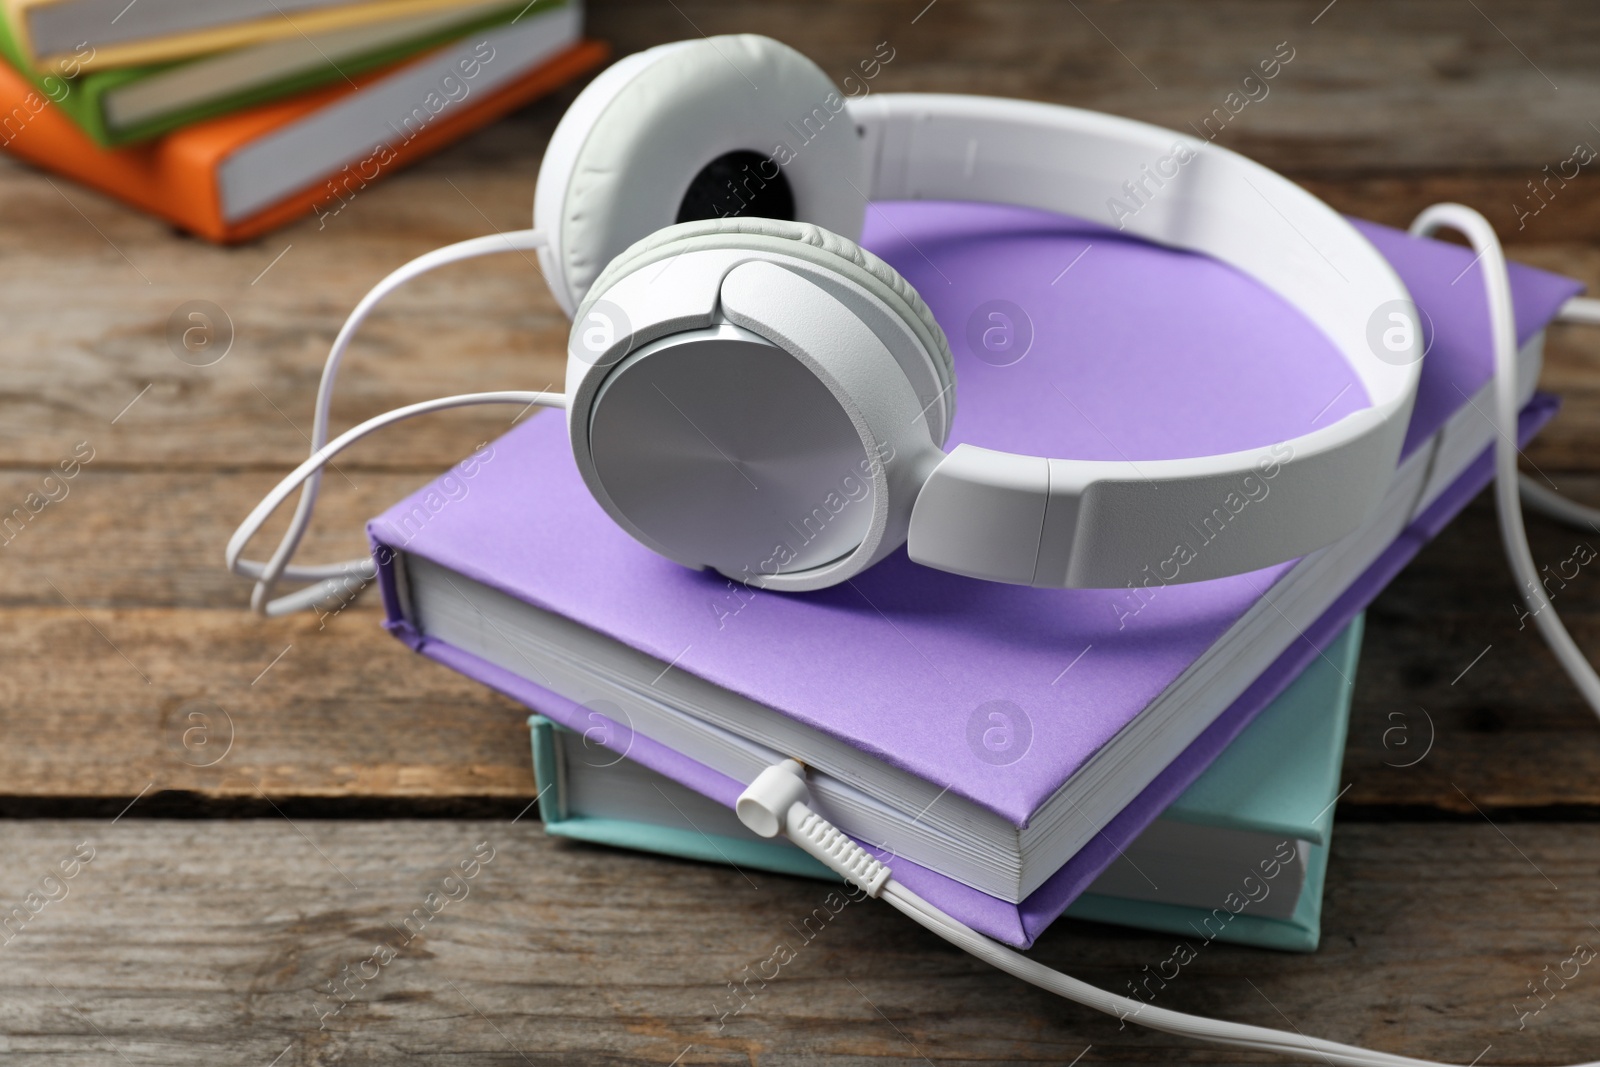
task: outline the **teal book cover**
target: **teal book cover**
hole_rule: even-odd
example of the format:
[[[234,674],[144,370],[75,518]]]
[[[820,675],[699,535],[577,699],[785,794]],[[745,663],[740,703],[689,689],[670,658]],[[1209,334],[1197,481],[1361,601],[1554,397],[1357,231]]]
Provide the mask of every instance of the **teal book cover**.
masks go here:
[[[1174,934],[1204,941],[1218,940],[1286,951],[1313,952],[1319,943],[1323,888],[1364,618],[1358,615],[1327,650],[1310,664],[1159,817],[1158,824],[1187,824],[1253,833],[1299,843],[1306,870],[1290,917],[1276,918],[1242,912],[1219,924],[1210,909],[1158,902],[1094,891],[1109,878],[1109,871],[1066,909],[1065,916]],[[557,735],[565,729],[537,714],[530,718],[534,765],[542,816],[548,833],[594,843],[785,874],[837,880],[821,863],[785,842],[759,838],[739,824],[733,812],[671,780],[607,750],[577,744],[582,768],[572,768]]]

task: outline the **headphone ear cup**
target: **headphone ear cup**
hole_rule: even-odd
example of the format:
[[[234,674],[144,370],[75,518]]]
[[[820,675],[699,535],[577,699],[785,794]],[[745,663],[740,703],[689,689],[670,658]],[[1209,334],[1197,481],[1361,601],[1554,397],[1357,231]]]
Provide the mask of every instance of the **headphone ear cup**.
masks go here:
[[[623,528],[652,550],[691,567],[709,567],[747,584],[798,591],[825,588],[858,573],[903,544],[920,484],[941,456],[954,394],[948,342],[923,301],[895,270],[841,236],[803,222],[738,218],[683,223],[652,234],[617,257],[598,278],[574,319],[567,366],[568,425],[577,467],[597,501]],[[588,347],[589,335],[610,337],[602,350]]]
[[[887,263],[852,240],[815,224],[775,219],[735,217],[684,223],[661,229],[640,240],[615,257],[598,276],[574,315],[573,336],[578,336],[585,324],[586,313],[618,280],[650,264],[667,260],[692,250],[716,248],[745,248],[769,251],[800,258],[838,274],[872,293],[891,311],[914,339],[917,352],[927,371],[883,329],[874,329],[896,356],[926,407],[934,442],[942,445],[949,433],[956,405],[956,382],[953,357],[946,334],[914,286]]]
[[[558,126],[540,169],[533,223],[550,241],[539,257],[553,293],[565,311],[573,314],[604,266],[641,238],[685,219],[792,210],[792,219],[809,222],[852,239],[859,235],[865,211],[866,157],[845,100],[822,70],[796,50],[764,36],[734,35],[665,45],[625,58],[606,70],[579,95]]]

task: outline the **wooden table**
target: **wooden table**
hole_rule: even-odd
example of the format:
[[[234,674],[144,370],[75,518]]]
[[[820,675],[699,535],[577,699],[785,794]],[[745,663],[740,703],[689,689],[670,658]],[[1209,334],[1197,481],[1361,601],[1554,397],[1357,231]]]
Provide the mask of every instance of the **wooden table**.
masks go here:
[[[717,1022],[729,982],[820,901],[819,884],[549,841],[536,821],[523,710],[409,654],[382,632],[371,600],[329,619],[256,620],[219,562],[225,537],[258,496],[304,453],[312,394],[327,344],[352,303],[385,271],[426,249],[474,234],[526,225],[540,154],[570,91],[368,191],[322,226],[312,219],[235,250],[209,247],[71,184],[0,162],[0,506],[19,504],[83,441],[94,459],[0,554],[0,915],[75,854],[94,857],[23,927],[0,934],[0,1060],[7,1064],[776,1063],[1258,1061],[1128,1028],[995,974],[877,905],[852,905],[739,1015]],[[1600,963],[1585,968],[1519,1028],[1532,984],[1600,935],[1600,730],[1531,629],[1520,629],[1490,507],[1480,499],[1371,608],[1331,861],[1322,950],[1307,957],[1212,945],[1165,992],[1170,1006],[1462,1062],[1537,1063],[1600,1056]],[[1062,4],[1016,0],[768,3],[594,0],[589,22],[622,53],[668,39],[747,29],[787,38],[839,77],[886,40],[895,52],[874,87],[1007,94],[1084,105],[1184,128],[1208,115],[1282,41],[1295,57],[1218,138],[1303,181],[1342,209],[1400,225],[1433,199],[1456,198],[1489,212],[1519,259],[1600,283],[1600,185],[1587,169],[1517,227],[1530,182],[1600,136],[1600,9],[1544,0],[1266,0]],[[341,386],[336,425],[442,393],[558,381],[565,323],[533,272],[511,260],[467,264],[415,284],[367,328]],[[502,413],[439,415],[358,448],[331,479],[309,556],[360,553],[361,521],[504,427]],[[1599,500],[1600,331],[1554,330],[1544,380],[1567,404],[1528,459],[1578,497]],[[1167,956],[1172,938],[1067,921],[1042,938],[1037,957],[1113,989]],[[370,964],[376,944],[483,841],[494,855],[461,899],[392,960]],[[236,336],[225,359],[203,368],[178,361],[165,340],[172,311],[191,299],[225,308]],[[1559,592],[1558,605],[1581,645],[1600,654],[1600,572],[1588,569]],[[1557,562],[1584,536],[1531,520],[1537,558]],[[318,992],[356,972],[348,1006]]]

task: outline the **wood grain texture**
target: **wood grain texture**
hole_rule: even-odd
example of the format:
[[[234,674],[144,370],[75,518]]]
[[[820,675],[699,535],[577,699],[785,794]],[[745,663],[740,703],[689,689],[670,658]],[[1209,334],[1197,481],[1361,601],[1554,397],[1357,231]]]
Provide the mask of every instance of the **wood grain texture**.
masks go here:
[[[522,806],[534,797],[521,708],[408,651],[382,631],[376,597],[365,595],[343,613],[262,622],[246,613],[248,588],[220,569],[217,547],[272,480],[271,472],[97,470],[91,463],[71,490],[0,551],[0,659],[14,666],[0,674],[0,793],[18,800],[127,800],[143,789],[182,791],[197,811],[262,807],[257,788],[279,803],[373,800]],[[1534,817],[1542,809],[1600,806],[1600,730],[1529,625],[1522,628],[1489,500],[1480,499],[1406,570],[1372,608],[1357,681],[1346,771],[1346,815],[1366,809],[1428,808],[1448,817],[1472,813],[1471,802],[1502,816]],[[332,478],[316,534],[306,542],[307,559],[339,559],[360,551],[363,520],[425,479],[423,475],[353,469],[359,489]],[[1557,604],[1581,645],[1600,651],[1600,574],[1591,563],[1558,592]],[[1535,517],[1530,523],[1537,562],[1554,565],[1571,556],[1582,536]],[[218,749],[182,743],[192,725],[232,723],[236,743],[226,767],[202,767]],[[1561,486],[1580,499],[1600,500],[1600,476],[1561,473]],[[0,491],[18,495],[38,476],[32,471],[0,472]]]
[[[321,625],[313,615],[264,623],[243,611],[190,611],[153,608],[85,609],[64,605],[27,611],[27,624],[3,639],[9,668],[0,684],[0,731],[7,739],[2,791],[16,798],[130,798],[145,789],[185,791],[217,801],[245,801],[245,811],[305,798],[522,798],[513,811],[534,799],[525,710],[411,654],[381,630],[376,610],[353,610]]]
[[[70,489],[0,548],[0,816],[0,862],[0,918],[83,840],[97,858],[16,935],[0,927],[0,1057],[8,1064],[742,1063],[1263,1062],[1103,1021],[991,972],[876,905],[851,905],[741,1012],[718,1025],[728,988],[823,900],[822,885],[549,841],[536,824],[523,709],[411,654],[382,632],[370,599],[330,619],[253,620],[219,560],[222,541],[262,492],[303,455],[318,370],[341,319],[372,283],[405,259],[452,240],[526,226],[542,150],[573,89],[367,190],[337,214],[225,251],[189,239],[96,195],[0,158],[0,515],[84,441],[95,454]],[[1209,945],[1157,1003],[1460,1062],[1537,1063],[1585,1058],[1600,1045],[1589,967],[1520,1030],[1529,985],[1588,942],[1600,899],[1600,731],[1530,629],[1520,629],[1490,507],[1480,499],[1372,606],[1357,685],[1320,952],[1305,958]],[[937,0],[745,4],[722,0],[591,0],[590,27],[624,53],[669,39],[747,30],[787,39],[840,79],[885,40],[896,50],[874,90],[971,91],[1077,104],[1185,129],[1204,120],[1281,41],[1295,58],[1216,138],[1303,182],[1339,209],[1401,226],[1431,201],[1454,198],[1487,212],[1520,260],[1600,284],[1600,186],[1591,172],[1530,191],[1580,143],[1599,146],[1600,8],[1555,0],[1220,0],[1206,4]],[[509,255],[426,277],[372,319],[351,357],[333,414],[342,427],[411,400],[471,389],[544,386],[559,380],[566,325],[529,260]],[[361,521],[507,426],[509,410],[439,414],[357,448],[330,479],[308,558],[359,554]],[[1600,331],[1552,330],[1543,385],[1564,395],[1564,412],[1528,451],[1529,463],[1579,498],[1600,502]],[[1174,939],[1063,921],[1037,956],[1116,990],[1168,956]],[[447,907],[335,1015],[317,989],[358,967],[481,840],[498,850],[465,899]],[[232,348],[212,366],[180,361],[167,335],[175,310],[194,299],[215,302],[231,322]],[[1600,572],[1589,566],[1556,600],[1581,645],[1600,654]],[[1558,563],[1581,536],[1532,519],[1536,559]]]
[[[1577,2],[1480,3],[1478,9],[1444,0],[1339,0],[1336,5],[1295,0],[1218,0],[1208,3],[1088,3],[1065,7],[1047,0],[999,0],[983,3],[913,0],[831,5],[764,5],[759,10],[734,2],[664,5],[642,1],[594,6],[589,24],[623,53],[664,40],[705,33],[762,32],[778,36],[811,56],[837,80],[884,40],[897,50],[874,89],[970,92],[1047,100],[1110,111],[1181,130],[1197,124],[1282,42],[1293,55],[1260,99],[1241,108],[1217,139],[1279,169],[1346,173],[1393,171],[1447,173],[1462,167],[1481,169],[1539,168],[1566,157],[1574,141],[1594,137],[1584,102],[1600,84],[1592,59],[1592,37],[1600,27],[1600,12]]]
[[[570,90],[363,194],[337,215],[236,250],[206,247],[106,201],[11,164],[0,167],[0,275],[6,280],[7,328],[0,336],[0,505],[10,510],[80,441],[96,452],[66,498],[49,506],[0,551],[0,646],[17,666],[1,676],[8,741],[0,752],[0,795],[33,800],[125,800],[151,783],[198,804],[245,804],[258,786],[281,804],[319,799],[511,803],[531,795],[518,708],[411,657],[377,630],[374,605],[361,602],[322,629],[314,618],[258,625],[241,614],[246,591],[216,565],[220,544],[261,492],[300,457],[320,360],[343,315],[371,281],[405,258],[453,238],[524,224],[538,157]],[[1480,505],[1374,609],[1352,731],[1350,810],[1424,807],[1455,814],[1469,809],[1454,783],[1497,812],[1600,803],[1591,746],[1559,741],[1591,732],[1585,715],[1528,632],[1518,633],[1488,511]],[[842,76],[861,42],[896,41],[882,87],[1013,91],[1107,107],[1165,122],[1210,98],[1236,54],[1308,17],[1299,4],[1086,6],[1082,15],[1020,3],[973,8],[943,0],[913,25],[903,5],[806,8],[600,4],[593,25],[625,51],[686,30],[752,28],[786,36]],[[341,426],[422,396],[510,384],[542,386],[556,379],[564,324],[530,263],[512,255],[423,278],[370,322],[342,380],[334,421]],[[1490,41],[1436,4],[1369,5],[1339,0],[1251,118],[1281,103],[1344,115],[1344,94],[1416,42],[1415,26],[1431,19],[1471,42],[1448,77],[1401,63],[1387,85],[1428,88],[1433,119],[1397,105],[1363,112],[1371,136],[1394,151],[1478,121],[1473,86],[1488,79],[1547,119],[1552,111]],[[307,557],[339,558],[362,551],[361,521],[507,425],[502,411],[436,416],[356,449],[329,486]],[[1565,412],[1528,452],[1532,463],[1561,480],[1591,470],[1600,411],[1600,331],[1552,330],[1544,384],[1563,392]],[[1256,153],[1370,205],[1377,216],[1411,197],[1463,193],[1397,161],[1363,157],[1341,172],[1265,140]],[[234,322],[233,346],[219,363],[199,368],[178,360],[165,335],[171,310],[190,298],[216,301]],[[212,701],[233,715],[239,769],[224,775],[173,743],[195,701]],[[1161,53],[1163,89],[1128,97],[1131,66],[1089,26],[1089,19],[1124,46],[1156,24],[1190,43]],[[1600,252],[1562,232],[1563,240],[1517,244],[1516,258],[1600,284]],[[1532,158],[1512,151],[1531,119],[1492,142],[1492,159],[1447,148],[1459,181],[1491,181]],[[1592,596],[1584,574],[1563,601],[1564,612],[1593,647]],[[1404,769],[1398,741],[1423,737],[1432,722],[1442,738],[1424,764]],[[1291,75],[1316,69],[1316,49],[1350,77],[1307,81],[1296,104]],[[1548,38],[1549,25],[1584,16],[1545,6],[1529,12],[1528,26]],[[1535,522],[1542,558],[1562,559],[1567,535]],[[404,740],[440,737],[440,717],[455,719],[460,744],[408,745]],[[1462,682],[1447,684],[1482,648],[1499,644]],[[61,723],[79,739],[69,760],[58,753]],[[249,682],[291,643],[295,647],[255,686]],[[1562,206],[1590,210],[1576,183]],[[1578,478],[1578,495],[1600,500],[1600,487]],[[1522,663],[1544,664],[1532,691]],[[329,682],[348,663],[372,668]]]
[[[1514,241],[1584,240],[1600,236],[1599,187],[1589,169],[1554,191],[1520,232],[1512,203],[1585,138],[1600,144],[1585,104],[1600,77],[1588,51],[1600,12],[1579,3],[1459,4],[1451,0],[1341,0],[1312,24],[1318,5],[1300,0],[1243,0],[1203,4],[1093,4],[1064,9],[1051,2],[938,3],[917,19],[923,1],[826,5],[640,2],[594,4],[590,24],[622,53],[682,35],[750,30],[782,36],[841,78],[885,40],[896,50],[874,87],[1016,95],[1098,108],[1185,129],[1225,102],[1251,67],[1285,41],[1297,51],[1264,98],[1234,116],[1216,140],[1299,177],[1340,207],[1401,225],[1434,198],[1460,199],[1484,209]],[[526,225],[542,147],[571,94],[569,90],[358,196],[336,216],[302,222],[239,249],[221,250],[174,236],[166,226],[8,160],[0,161],[0,260],[6,284],[5,384],[0,387],[0,465],[54,463],[63,447],[83,438],[105,443],[112,462],[205,465],[283,463],[296,452],[321,356],[344,314],[374,280],[405,259],[448,240]],[[514,382],[537,388],[559,377],[564,323],[529,262],[508,254],[502,261],[463,265],[415,284],[366,330],[335,410],[342,425],[440,390]],[[174,359],[165,340],[168,317],[180,304],[198,298],[219,304],[233,321],[235,348],[216,366],[196,369]],[[446,461],[488,417],[462,414],[358,452],[351,461],[421,466]],[[63,308],[59,292],[93,293],[88,305]],[[150,391],[112,427],[109,422],[147,385]]]
[[[1503,559],[1492,501],[1481,496],[1381,594],[1371,608],[1356,684],[1344,774],[1350,786],[1341,815],[1354,816],[1360,808],[1430,809],[1443,814],[1474,816],[1474,804],[1501,817],[1565,814],[1585,818],[1600,808],[1600,793],[1582,783],[1593,778],[1600,746],[1600,727],[1517,604],[1517,591]],[[1554,603],[1576,641],[1592,655],[1600,651],[1600,575],[1592,562],[1555,593]],[[1600,547],[1600,539],[1535,519],[1529,528],[1537,565],[1554,567],[1571,558],[1578,542]],[[1600,499],[1600,486],[1593,477],[1561,476],[1562,486],[1581,498]]]
[[[631,854],[545,838],[536,823],[520,822],[323,822],[273,817],[239,822],[142,820],[131,815],[118,820],[0,822],[0,902],[19,902],[84,841],[94,858],[0,948],[0,999],[7,1007],[0,1052],[15,1065],[128,1063],[301,1065],[414,1063],[849,1064],[930,1062],[948,1064],[1144,1062],[1267,1062],[1118,1024],[989,970],[872,900],[842,906],[807,942],[798,927],[831,892],[827,884]],[[1493,1046],[1484,1063],[1572,1062],[1600,1044],[1591,964],[1518,1029],[1517,1006],[1537,1005],[1525,988],[1585,944],[1600,942],[1590,922],[1599,904],[1600,827],[1494,826],[1352,825],[1336,833],[1322,947],[1315,956],[1284,955],[1185,938],[1197,957],[1155,995],[1155,1004],[1464,1063]],[[1178,939],[1065,920],[1045,935],[1033,955],[1088,981],[1121,991],[1171,954]],[[734,1013],[728,982],[741,982],[783,942],[796,956]],[[452,866],[493,849],[473,878],[444,884]],[[430,892],[452,897],[425,924],[415,916]],[[397,950],[387,964],[370,963],[381,944]],[[345,981],[339,1001],[318,992]]]
[[[306,450],[310,406],[328,347],[349,310],[368,288],[398,264],[441,244],[492,230],[526,227],[536,155],[526,177],[467,178],[482,163],[468,155],[442,174],[411,173],[365,191],[322,229],[311,219],[252,246],[225,250],[174,236],[165,226],[11,165],[0,173],[0,257],[6,285],[5,385],[0,393],[0,465],[53,465],[80,440],[93,443],[101,465],[219,470],[298,461]],[[464,265],[415,283],[366,327],[341,379],[334,417],[341,428],[408,401],[481,388],[541,388],[560,381],[566,326],[530,260],[514,255]],[[418,434],[393,435],[357,447],[350,462],[428,469],[445,466],[511,417],[496,410],[431,416]],[[232,347],[212,366],[194,366],[178,358],[168,340],[169,318],[196,299],[212,302],[232,325]],[[60,294],[77,291],[95,294],[86,306],[64,308]],[[10,225],[18,216],[31,216],[31,225]],[[56,237],[40,237],[45,219]]]

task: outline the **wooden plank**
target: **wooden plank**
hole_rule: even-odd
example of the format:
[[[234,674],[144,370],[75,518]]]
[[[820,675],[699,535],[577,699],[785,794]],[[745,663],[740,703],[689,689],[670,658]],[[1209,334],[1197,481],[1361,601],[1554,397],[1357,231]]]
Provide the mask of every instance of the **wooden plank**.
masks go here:
[[[48,810],[51,802],[128,799],[146,787],[192,793],[184,802],[200,810],[259,803],[257,787],[278,803],[336,802],[344,810],[361,798],[381,798],[423,813],[441,804],[523,805],[534,796],[521,708],[406,651],[380,629],[378,603],[370,594],[339,615],[262,621],[246,613],[248,586],[222,571],[219,547],[274,474],[103,470],[91,463],[63,497],[0,551],[0,658],[14,666],[0,674],[0,788],[16,810]],[[1477,502],[1381,596],[1372,610],[1358,676],[1346,769],[1346,809],[1426,808],[1448,814],[1472,814],[1458,786],[1495,813],[1582,806],[1600,811],[1600,730],[1530,626],[1521,627],[1489,500]],[[426,475],[355,470],[356,488],[331,478],[324,511],[305,549],[308,559],[331,560],[362,552],[364,520],[423,481]],[[1567,564],[1579,542],[1600,543],[1537,517],[1530,521],[1536,560],[1571,576],[1555,602],[1583,647],[1600,656],[1600,563]],[[200,768],[217,751],[184,748],[189,711],[207,712],[206,700],[227,711],[238,740],[225,762]],[[19,500],[39,477],[33,471],[0,472],[0,494]],[[1600,476],[1561,475],[1563,487],[1581,499],[1600,500]]]
[[[1028,2],[963,5],[946,0],[912,24],[919,3],[838,6],[768,5],[756,12],[724,4],[595,4],[590,21],[623,52],[677,36],[741,28],[781,35],[815,56],[838,78],[885,39],[897,50],[874,84],[880,87],[1009,93],[1098,107],[1183,128],[1219,103],[1252,63],[1285,38],[1298,50],[1268,97],[1244,110],[1219,139],[1306,180],[1340,206],[1400,224],[1438,196],[1464,199],[1490,211],[1508,235],[1571,240],[1600,233],[1588,172],[1556,191],[1523,235],[1515,231],[1511,195],[1568,155],[1573,138],[1595,137],[1581,103],[1594,75],[1595,10],[1547,0],[1518,10],[1512,47],[1483,15],[1508,16],[1496,3],[1479,12],[1440,0],[1387,4],[1342,0],[1312,27],[1300,1],[1098,6],[1091,14]],[[526,225],[541,148],[570,95],[570,90],[359,196],[336,217],[303,222],[240,249],[224,250],[173,237],[166,226],[8,160],[0,163],[0,277],[7,289],[7,329],[0,346],[9,377],[0,401],[0,464],[50,464],[79,439],[101,442],[118,463],[280,464],[297,451],[320,357],[344,314],[372,282],[403,260],[448,240]],[[341,392],[337,415],[344,425],[399,403],[456,389],[558,381],[565,324],[527,261],[510,257],[458,267],[419,283],[372,321]],[[236,341],[228,357],[212,367],[189,367],[168,351],[167,320],[182,304],[199,298],[218,304],[232,320]],[[369,462],[426,466],[441,461],[440,431],[420,431],[366,451]],[[77,291],[96,296],[63,315],[59,294]],[[1135,64],[1163,86],[1152,90]],[[1552,91],[1540,70],[1566,90]]]
[[[16,504],[82,440],[97,458],[0,558],[0,814],[105,812],[101,820],[0,820],[0,912],[18,903],[83,840],[96,859],[18,933],[0,932],[0,1048],[8,1062],[317,1063],[578,1062],[1014,1062],[1250,1060],[1103,1021],[989,971],[876,905],[851,905],[741,1012],[717,1024],[735,982],[823,901],[822,885],[548,841],[522,812],[533,797],[521,708],[412,655],[380,631],[375,607],[263,623],[242,613],[244,589],[219,570],[220,542],[260,491],[303,455],[307,415],[325,348],[349,307],[389,268],[444,242],[526,224],[540,155],[570,90],[369,191],[323,224],[311,219],[237,250],[212,249],[96,195],[0,159],[0,277],[7,299],[0,349],[0,507]],[[1530,630],[1519,629],[1489,507],[1480,500],[1373,607],[1358,684],[1320,954],[1308,959],[1209,945],[1157,1003],[1464,1062],[1545,1062],[1593,1056],[1600,1018],[1585,1009],[1589,967],[1530,1019],[1528,988],[1600,934],[1592,929],[1600,826],[1525,819],[1592,819],[1600,803],[1600,736]],[[734,5],[726,0],[597,0],[589,21],[623,53],[674,38],[747,29],[786,38],[840,78],[884,40],[897,50],[874,89],[970,91],[1070,102],[1181,128],[1202,120],[1280,40],[1296,57],[1217,139],[1305,182],[1340,209],[1400,225],[1433,199],[1458,199],[1488,211],[1521,259],[1600,283],[1599,209],[1588,167],[1517,228],[1534,181],[1600,135],[1590,124],[1600,11],[1571,2],[1280,0],[1066,6],[1029,0]],[[566,325],[528,262],[509,255],[426,278],[374,319],[352,359],[334,415],[341,426],[428,395],[558,382]],[[509,411],[436,416],[351,454],[307,551],[319,557],[360,550],[359,522],[505,425]],[[1528,456],[1578,496],[1600,501],[1592,441],[1600,419],[1600,335],[1554,332],[1545,382],[1568,406]],[[1168,958],[1175,939],[1064,922],[1044,938],[1038,957],[1116,989]],[[361,964],[481,840],[498,851],[470,887],[337,1012],[315,990]],[[211,367],[180,361],[166,338],[172,313],[194,299],[219,304],[233,321],[234,347]],[[1556,601],[1584,647],[1600,649],[1599,588],[1585,567]],[[500,821],[313,821],[312,814],[497,814]],[[1559,565],[1578,536],[1535,521],[1536,558]],[[158,814],[264,816],[237,821],[156,821]]]
[[[313,1064],[446,1063],[602,1062],[639,1064],[978,1062],[1261,1062],[1101,1018],[988,969],[874,901],[843,905],[806,940],[800,924],[827,900],[826,884],[611,851],[547,839],[535,822],[160,821],[138,818],[138,808],[121,820],[0,822],[0,898],[9,909],[86,841],[94,858],[0,950],[0,1048],[13,1063]],[[1593,947],[1600,827],[1488,826],[1341,826],[1335,838],[1321,950],[1314,956],[1289,955],[1067,921],[1048,932],[1034,956],[1098,985],[1124,990],[1187,942],[1197,957],[1154,994],[1155,1004],[1458,1062],[1530,1063],[1573,1062],[1600,1047],[1600,1016],[1589,1009],[1596,975],[1585,966],[1519,1031],[1517,1006],[1538,1006],[1526,987],[1561,968],[1579,943]],[[795,954],[735,1015],[729,982],[742,982],[783,943]],[[468,879],[444,885],[451,867],[474,856],[493,856]],[[414,916],[429,892],[456,896],[424,923]],[[355,972],[341,1003],[317,992]],[[382,944],[397,950],[386,964],[369,963]]]
[[[314,219],[255,245],[226,250],[174,238],[166,228],[80,191],[57,190],[37,176],[13,168],[0,183],[0,202],[7,212],[48,220],[58,240],[41,242],[36,228],[0,226],[0,279],[7,285],[7,327],[0,348],[9,375],[0,402],[0,465],[52,465],[83,440],[94,445],[101,463],[218,469],[284,463],[303,458],[316,386],[328,346],[351,307],[387,271],[441,243],[525,225],[530,184],[504,176],[453,187],[447,176],[410,175],[367,191],[320,233]],[[416,283],[372,318],[342,377],[333,416],[341,428],[406,402],[485,388],[541,388],[561,380],[567,324],[542,286],[534,262],[510,255],[456,267]],[[437,469],[504,425],[514,412],[494,410],[430,416],[416,430],[360,446],[352,461]],[[168,339],[169,319],[181,338],[191,303],[202,299],[221,309],[214,346],[184,362]],[[62,293],[94,291],[95,303],[62,313]],[[224,344],[229,321],[233,346],[212,365],[195,367]]]
[[[9,375],[0,400],[0,466],[48,467],[87,441],[102,465],[223,469],[290,465],[304,455],[315,388],[327,347],[348,310],[385,271],[440,243],[489,229],[457,193],[464,191],[499,229],[525,224],[527,187],[502,179],[474,184],[411,174],[369,192],[373,211],[399,211],[403,201],[424,217],[415,227],[372,233],[340,215],[321,235],[310,222],[283,235],[283,243],[231,250],[176,243],[158,226],[74,194],[91,219],[139,268],[123,260],[80,220],[52,189],[30,175],[15,174],[12,184],[28,179],[20,199],[36,214],[55,214],[70,249],[61,255],[0,229],[0,280],[15,281],[0,351]],[[477,389],[560,386],[566,325],[529,262],[508,256],[454,267],[417,283],[371,319],[341,378],[333,419],[340,428],[417,399]],[[1547,382],[1567,395],[1568,411],[1532,455],[1541,466],[1586,468],[1594,462],[1583,436],[1600,421],[1600,331],[1565,328],[1552,341]],[[504,427],[512,412],[493,409],[435,415],[355,447],[344,466],[437,470]],[[210,300],[233,322],[234,348],[212,367],[186,365],[168,347],[168,319],[195,300]],[[1592,248],[1570,244],[1518,246],[1516,258],[1600,282]],[[62,316],[55,295],[79,287],[98,293],[96,305]],[[10,202],[6,182],[0,179],[0,203]]]
[[[1042,0],[969,3],[896,0],[865,5],[768,4],[755,11],[727,1],[665,5],[633,0],[590,7],[589,25],[623,54],[665,40],[734,31],[775,35],[809,55],[840,80],[881,41],[890,41],[896,56],[872,84],[873,90],[966,92],[1047,100],[1122,114],[1183,131],[1199,125],[1214,108],[1237,109],[1216,140],[1280,169],[1341,173],[1524,167],[1536,178],[1542,166],[1566,159],[1575,140],[1595,138],[1583,100],[1598,85],[1594,62],[1600,12],[1569,0],[1461,5],[1444,0],[1341,0],[1332,8],[1290,0],[1232,0],[1196,5],[1179,2],[1081,5],[1075,10]],[[1226,100],[1282,41],[1294,56],[1249,104]]]
[[[9,668],[0,675],[0,735],[7,737],[0,775],[7,811],[26,814],[40,810],[27,799],[131,797],[147,789],[185,791],[247,811],[271,799],[406,797],[424,802],[411,810],[426,814],[428,800],[443,798],[466,804],[496,797],[516,811],[534,796],[524,710],[411,653],[381,630],[371,608],[336,617],[323,629],[312,614],[265,622],[243,611],[78,608],[63,606],[10,614],[0,626],[0,645]]]
[[[102,453],[70,479],[48,476],[39,469],[0,470],[0,502],[24,506],[32,494],[37,512],[0,529],[0,606],[84,607],[224,608],[236,614],[248,609],[250,584],[229,574],[223,564],[224,547],[237,525],[286,472],[282,469],[210,470],[128,469],[102,464]],[[397,472],[340,466],[325,479],[316,515],[296,562],[331,563],[367,555],[366,522],[445,470],[444,463],[429,471]],[[272,551],[293,507],[292,501],[248,550],[249,558],[263,559]],[[480,438],[458,432],[457,447],[463,457]]]
[[[1358,677],[1344,774],[1351,787],[1343,802],[1347,815],[1352,807],[1430,807],[1471,816],[1474,804],[1504,813],[1516,808],[1590,809],[1600,797],[1580,783],[1594,774],[1592,761],[1600,751],[1600,727],[1526,615],[1501,551],[1492,501],[1485,494],[1423,552],[1372,605]],[[1600,538],[1535,518],[1529,522],[1536,565],[1549,568],[1554,605],[1579,645],[1594,659],[1600,651],[1600,575],[1591,548],[1600,548]],[[1600,487],[1593,478],[1562,477],[1562,483],[1582,499],[1600,500]]]

